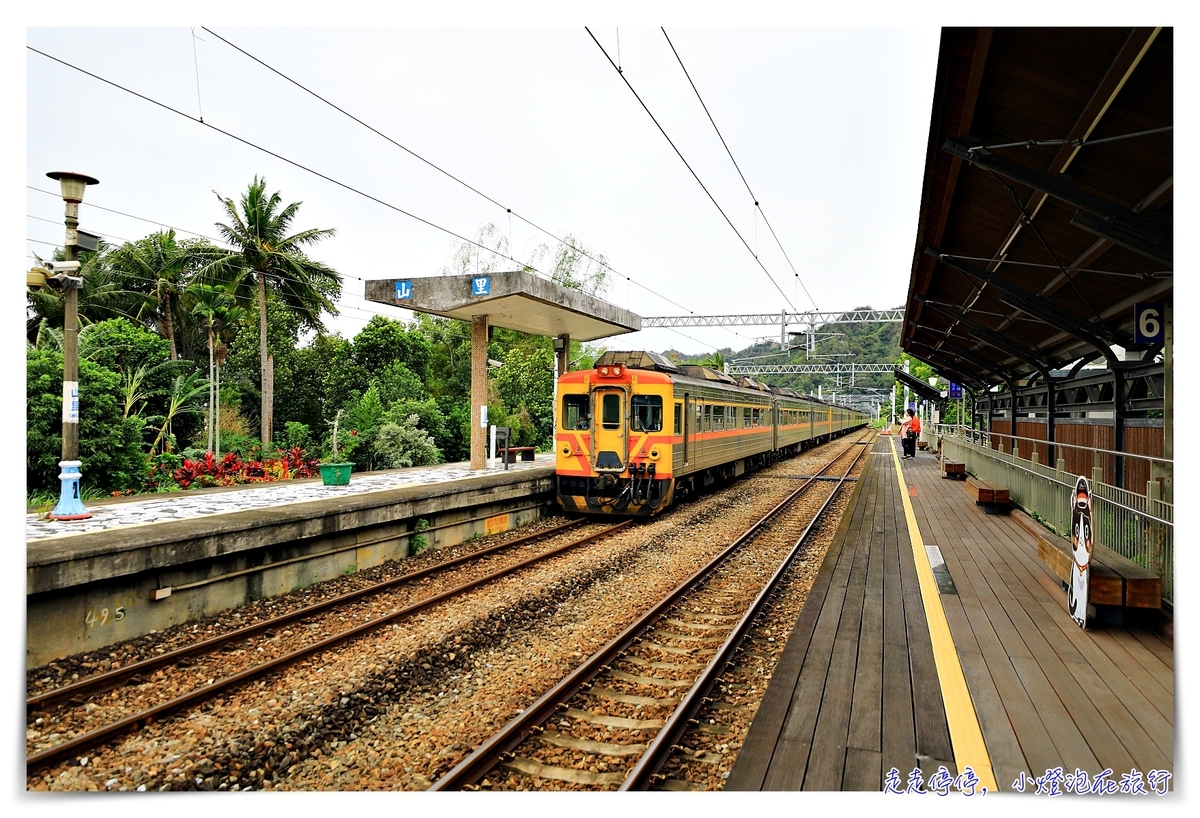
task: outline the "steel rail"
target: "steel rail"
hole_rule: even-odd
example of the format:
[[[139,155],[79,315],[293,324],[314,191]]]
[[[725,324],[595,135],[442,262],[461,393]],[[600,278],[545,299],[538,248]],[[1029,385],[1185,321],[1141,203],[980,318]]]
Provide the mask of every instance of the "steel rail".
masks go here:
[[[692,686],[669,716],[617,791],[625,791],[646,789],[659,777],[658,773],[688,726],[692,718],[702,705],[715,682],[731,662],[732,655],[748,633],[753,622],[792,564],[801,548],[840,490],[849,480],[849,475],[868,449],[862,447],[859,451],[830,494],[796,541],[791,550],[781,563]]]
[[[158,718],[192,704],[210,698],[218,693],[272,672],[308,655],[316,653],[393,621],[485,584],[495,579],[610,534],[632,524],[634,520],[627,520],[569,543],[481,577],[295,650],[269,661],[223,678],[162,703],[49,748],[27,756],[27,772],[107,741],[149,720]]]
[[[321,612],[423,577],[500,550],[523,544],[529,541],[548,536],[584,522],[581,518],[548,529],[492,546],[350,592],[247,626],[110,671],[92,676],[74,683],[26,698],[27,713],[55,705],[78,696],[105,692],[125,684],[137,675],[177,663],[181,659],[204,655],[230,642],[248,638],[256,634]]]
[[[500,762],[506,760],[514,749],[534,732],[567,701],[624,652],[667,611],[713,573],[734,552],[817,481],[817,476],[846,455],[848,448],[832,459],[811,478],[792,492],[723,550],[690,576],[529,706],[519,713],[490,738],[429,787],[429,791],[459,790],[473,786]]]

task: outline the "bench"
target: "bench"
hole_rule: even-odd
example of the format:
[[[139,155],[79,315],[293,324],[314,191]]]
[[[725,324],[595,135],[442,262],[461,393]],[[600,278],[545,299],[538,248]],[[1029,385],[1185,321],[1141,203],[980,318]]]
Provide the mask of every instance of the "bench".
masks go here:
[[[521,447],[511,447],[501,450],[502,457],[507,451],[507,463],[516,463],[518,454],[522,461],[534,461],[535,457],[535,447],[531,446],[525,446]]]
[[[943,478],[954,479],[966,479],[965,463],[949,460],[942,460],[942,473]]]
[[[1105,546],[1096,544],[1089,562],[1088,604],[1116,608],[1141,608],[1157,610],[1161,608],[1161,579],[1151,572]],[[1057,575],[1065,591],[1071,581],[1072,547],[1068,539],[1047,533],[1038,535],[1038,557]],[[1120,611],[1110,611],[1096,613],[1101,620],[1121,622]]]
[[[982,506],[986,513],[1007,513],[1010,507],[1009,488],[993,482],[980,479],[974,476],[968,476],[966,482],[967,493],[971,494],[976,504]]]

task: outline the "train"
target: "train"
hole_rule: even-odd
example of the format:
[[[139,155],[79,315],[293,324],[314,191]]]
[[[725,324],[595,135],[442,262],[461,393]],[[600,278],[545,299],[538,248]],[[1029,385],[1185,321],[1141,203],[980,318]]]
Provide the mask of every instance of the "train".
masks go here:
[[[868,424],[867,413],[697,365],[675,364],[659,353],[639,351],[608,352],[601,355],[590,369],[565,372],[558,380],[556,431],[556,496],[564,511],[593,515],[654,516],[677,500]]]

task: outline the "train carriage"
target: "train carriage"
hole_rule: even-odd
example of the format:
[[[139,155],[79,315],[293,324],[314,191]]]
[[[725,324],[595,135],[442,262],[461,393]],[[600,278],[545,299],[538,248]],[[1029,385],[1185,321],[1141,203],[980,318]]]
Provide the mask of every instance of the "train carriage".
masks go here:
[[[653,515],[667,507],[678,496],[690,495],[701,488],[738,475],[865,424],[866,414],[838,407],[783,389],[771,388],[747,378],[737,379],[705,367],[673,364],[660,354],[643,352],[607,352],[590,369],[565,373],[558,381],[558,426],[556,433],[557,496],[564,510],[594,514]]]

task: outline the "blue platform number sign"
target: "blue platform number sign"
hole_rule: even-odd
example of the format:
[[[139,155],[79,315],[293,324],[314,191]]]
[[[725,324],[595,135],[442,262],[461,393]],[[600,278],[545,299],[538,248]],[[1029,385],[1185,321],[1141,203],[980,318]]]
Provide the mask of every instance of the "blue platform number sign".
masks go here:
[[[411,300],[412,296],[412,285],[411,281],[396,281],[395,300]]]
[[[949,383],[948,396],[951,399],[961,399],[963,396],[962,385],[954,383]]]
[[[1165,334],[1164,329],[1164,302],[1135,303],[1135,342],[1139,344],[1146,344],[1163,343]]]
[[[477,276],[472,278],[472,296],[485,296],[490,294],[490,277],[486,276]]]

